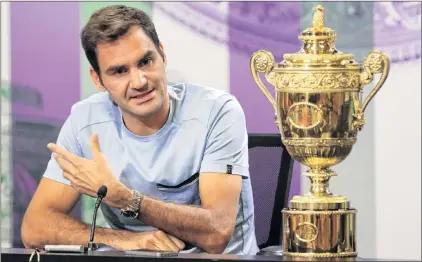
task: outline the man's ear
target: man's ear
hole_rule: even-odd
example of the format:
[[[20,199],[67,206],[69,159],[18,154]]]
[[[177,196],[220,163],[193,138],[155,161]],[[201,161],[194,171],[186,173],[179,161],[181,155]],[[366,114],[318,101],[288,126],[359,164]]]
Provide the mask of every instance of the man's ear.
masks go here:
[[[166,67],[167,63],[167,58],[165,53],[164,48],[161,42],[160,41],[159,47],[161,51],[161,52],[163,55],[164,64]]]
[[[107,91],[106,90],[106,89],[103,85],[99,75],[97,73],[91,66],[90,68],[90,75],[97,89],[98,89],[103,92]]]

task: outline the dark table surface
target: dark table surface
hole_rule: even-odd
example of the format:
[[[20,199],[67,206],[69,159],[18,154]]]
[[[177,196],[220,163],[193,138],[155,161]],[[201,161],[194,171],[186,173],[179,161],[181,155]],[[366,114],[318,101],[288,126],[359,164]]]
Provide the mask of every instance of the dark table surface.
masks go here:
[[[72,261],[85,262],[112,262],[157,261],[178,261],[182,262],[199,261],[388,261],[390,260],[361,258],[344,258],[328,259],[292,258],[280,256],[250,256],[206,254],[179,254],[175,257],[148,257],[128,255],[123,252],[113,251],[95,251],[83,254],[75,253],[46,253],[42,251],[40,254],[40,262]],[[27,262],[34,250],[30,249],[8,248],[1,248],[1,261],[4,262]],[[31,261],[37,261],[37,256],[35,255]]]

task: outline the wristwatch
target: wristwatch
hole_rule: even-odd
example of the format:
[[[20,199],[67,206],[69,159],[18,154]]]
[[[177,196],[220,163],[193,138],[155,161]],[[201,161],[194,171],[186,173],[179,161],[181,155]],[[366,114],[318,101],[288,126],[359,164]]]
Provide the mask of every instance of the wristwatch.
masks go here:
[[[126,203],[121,209],[121,213],[124,217],[132,219],[137,219],[139,215],[140,211],[140,205],[142,201],[144,196],[140,193],[135,190],[132,189],[132,193],[133,195],[131,200]]]

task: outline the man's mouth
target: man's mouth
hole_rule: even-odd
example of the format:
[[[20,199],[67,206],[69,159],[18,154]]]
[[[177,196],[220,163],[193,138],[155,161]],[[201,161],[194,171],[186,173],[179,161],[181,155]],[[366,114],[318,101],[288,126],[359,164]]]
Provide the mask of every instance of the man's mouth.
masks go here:
[[[131,96],[131,100],[133,98],[141,98],[146,96],[151,93],[151,92],[155,90],[156,89],[151,89],[151,90],[141,93],[135,96]]]
[[[135,96],[131,96],[130,100],[132,100],[138,103],[142,103],[146,102],[150,100],[154,97],[155,93],[155,89],[151,89],[151,90],[144,92]]]

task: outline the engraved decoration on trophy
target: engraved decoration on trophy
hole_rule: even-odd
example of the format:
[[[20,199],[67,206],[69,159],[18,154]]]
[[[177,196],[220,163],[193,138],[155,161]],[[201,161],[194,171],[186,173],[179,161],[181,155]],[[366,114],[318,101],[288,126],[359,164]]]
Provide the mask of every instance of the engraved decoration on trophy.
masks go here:
[[[357,257],[356,242],[356,209],[351,207],[347,198],[330,192],[329,187],[329,179],[337,174],[330,168],[345,159],[350,153],[359,133],[365,122],[365,108],[383,85],[389,73],[390,63],[389,59],[383,52],[375,50],[368,55],[362,64],[355,62],[353,54],[343,53],[336,49],[334,42],[337,38],[335,31],[325,26],[324,6],[317,5],[313,17],[313,27],[305,29],[299,37],[304,43],[299,53],[284,54],[282,63],[276,64],[271,53],[264,50],[257,51],[251,56],[250,64],[252,75],[257,84],[274,108],[276,115],[276,123],[287,151],[294,159],[308,168],[303,174],[311,179],[311,186],[308,194],[293,197],[288,207],[282,211],[283,221],[283,254],[288,256],[311,257]],[[362,99],[363,87],[373,81],[375,74],[381,74],[380,79],[368,96]],[[263,73],[266,79],[275,89],[275,97],[273,97],[258,74]]]

